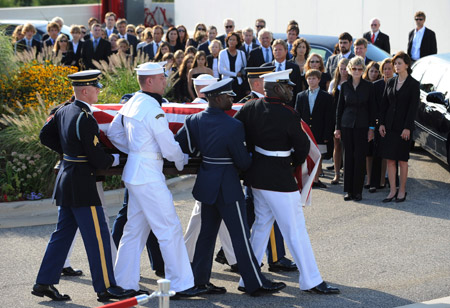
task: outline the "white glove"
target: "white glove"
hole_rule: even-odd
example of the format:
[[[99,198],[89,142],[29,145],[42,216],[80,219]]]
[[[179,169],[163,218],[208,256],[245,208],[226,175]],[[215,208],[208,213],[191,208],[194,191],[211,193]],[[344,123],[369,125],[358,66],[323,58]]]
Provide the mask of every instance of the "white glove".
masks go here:
[[[188,164],[189,159],[189,155],[188,154],[184,154],[184,165]]]
[[[183,160],[182,162],[180,161],[175,162],[175,165],[178,171],[182,171],[184,168],[184,164],[185,166],[188,162],[189,158],[188,154],[183,154],[184,156],[183,155]]]
[[[112,154],[114,158],[114,163],[113,161],[112,167],[114,167],[118,165],[119,165],[120,161],[119,159],[120,155],[118,154]]]

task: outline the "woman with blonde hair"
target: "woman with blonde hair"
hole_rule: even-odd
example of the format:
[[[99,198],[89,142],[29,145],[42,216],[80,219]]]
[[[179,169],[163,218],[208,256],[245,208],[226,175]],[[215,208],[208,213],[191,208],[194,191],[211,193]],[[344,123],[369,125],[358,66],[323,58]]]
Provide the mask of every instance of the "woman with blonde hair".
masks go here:
[[[325,68],[324,64],[323,59],[320,55],[316,53],[311,53],[308,57],[304,66],[304,72],[306,72],[310,69],[316,69],[320,71],[322,73],[321,78],[319,84],[320,89],[326,91],[328,90],[331,79],[331,77],[329,73],[325,72]],[[305,87],[308,88],[308,86],[306,83]]]
[[[342,83],[337,108],[335,138],[339,139],[342,138],[345,150],[344,165],[344,190],[347,194],[343,197],[345,201],[353,200],[358,201],[362,200],[362,193],[364,181],[365,169],[365,160],[368,144],[374,137],[376,110],[375,93],[373,83],[361,78],[365,68],[364,60],[361,56],[356,56],[349,61],[347,69],[350,76],[346,82]]]
[[[67,37],[65,34],[59,34],[53,46],[53,54],[56,56],[61,56],[61,64],[66,66],[70,66],[75,64],[73,60],[74,60],[74,54],[72,49],[71,51],[71,46]]]

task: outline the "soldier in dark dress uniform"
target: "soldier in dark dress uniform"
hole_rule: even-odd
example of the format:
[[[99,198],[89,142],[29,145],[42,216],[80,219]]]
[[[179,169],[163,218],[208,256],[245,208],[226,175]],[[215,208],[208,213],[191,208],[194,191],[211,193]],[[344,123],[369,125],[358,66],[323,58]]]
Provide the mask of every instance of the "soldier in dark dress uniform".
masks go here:
[[[76,99],[73,103],[63,107],[50,118],[42,129],[40,135],[41,143],[63,155],[63,161],[56,182],[56,204],[59,208],[57,228],[53,233],[48,245],[33,289],[32,294],[40,297],[47,296],[54,300],[61,301],[70,300],[69,296],[58,292],[54,285],[58,283],[65,260],[76,231],[79,227],[84,242],[90,266],[94,289],[97,293],[99,301],[106,301],[112,298],[123,298],[135,295],[134,290],[125,290],[116,285],[111,254],[109,230],[107,226],[97,189],[95,169],[106,169],[119,163],[119,154],[107,154],[99,145],[99,127],[91,112],[90,105],[97,102],[99,90],[102,86],[97,80],[101,72],[97,70],[76,73],[68,76],[72,80]]]
[[[303,163],[308,156],[310,144],[308,138],[302,129],[300,116],[293,108],[288,105],[293,95],[293,84],[289,78],[290,70],[269,73],[261,76],[264,80],[265,97],[247,102],[234,117],[244,123],[247,147],[252,153],[252,164],[245,174],[245,183],[252,187],[254,198],[256,218],[252,228],[252,234],[251,241],[258,263],[261,262],[268,242],[273,222],[277,221],[284,238],[293,257],[299,268],[300,274],[299,281],[301,290],[312,291],[323,294],[339,293],[339,289],[330,286],[322,279],[315,260],[306,226],[302,208],[300,204],[301,195],[293,175],[293,168]]]
[[[231,109],[233,92],[232,87],[232,80],[227,79],[205,87],[200,91],[207,96],[209,107],[204,111],[187,117],[184,125],[177,134],[176,138],[185,153],[195,154],[200,153],[203,159],[193,190],[194,198],[202,203],[201,208],[201,229],[197,242],[192,265],[196,287],[212,294],[225,293],[225,288],[217,287],[210,283],[211,272],[215,242],[222,219],[229,230],[240,273],[246,284],[245,288],[241,287],[239,289],[252,295],[258,295],[262,293],[273,293],[285,287],[285,283],[275,283],[268,280],[262,275],[259,264],[254,255],[249,240],[249,230],[246,221],[246,212],[243,194],[237,168],[244,170],[250,166],[251,159],[246,149],[244,139],[244,130],[241,122],[227,115],[224,111]]]

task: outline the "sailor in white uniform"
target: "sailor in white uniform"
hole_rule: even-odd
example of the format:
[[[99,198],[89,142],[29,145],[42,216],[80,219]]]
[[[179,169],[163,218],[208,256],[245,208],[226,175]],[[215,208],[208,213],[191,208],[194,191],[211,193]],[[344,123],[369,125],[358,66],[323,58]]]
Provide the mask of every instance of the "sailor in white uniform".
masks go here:
[[[145,63],[136,68],[141,91],[137,92],[121,109],[112,122],[108,131],[108,137],[118,149],[128,154],[122,177],[129,192],[128,219],[119,245],[117,259],[115,265],[115,276],[120,285],[125,286],[130,289],[139,290],[140,266],[140,257],[151,229],[157,237],[165,264],[165,277],[171,281],[171,289],[177,292],[176,297],[188,297],[202,294],[194,286],[194,281],[191,267],[183,238],[183,231],[175,209],[172,196],[166,184],[163,172],[163,158],[174,162],[177,169],[181,171],[187,162],[187,156],[182,151],[169,128],[167,119],[161,105],[163,101],[162,97],[166,84],[163,68],[158,63]]]

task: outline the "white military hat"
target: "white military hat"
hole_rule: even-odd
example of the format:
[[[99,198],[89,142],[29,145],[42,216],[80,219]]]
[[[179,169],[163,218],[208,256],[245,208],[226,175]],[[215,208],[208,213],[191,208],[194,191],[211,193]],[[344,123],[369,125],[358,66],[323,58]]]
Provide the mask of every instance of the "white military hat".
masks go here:
[[[206,97],[214,97],[225,94],[231,96],[236,96],[232,89],[232,83],[233,79],[231,78],[227,78],[229,79],[224,79],[218,82],[209,85],[201,89],[200,92],[205,94]]]
[[[295,83],[291,82],[289,78],[289,75],[292,71],[292,69],[288,69],[288,70],[273,72],[266,74],[260,76],[260,78],[264,78],[264,82],[285,83],[295,87]]]
[[[210,85],[216,83],[218,79],[208,74],[201,74],[196,78],[192,78],[194,85]]]
[[[138,66],[135,70],[139,76],[148,75],[153,75],[164,74],[164,68],[158,63],[151,62],[147,62]]]

